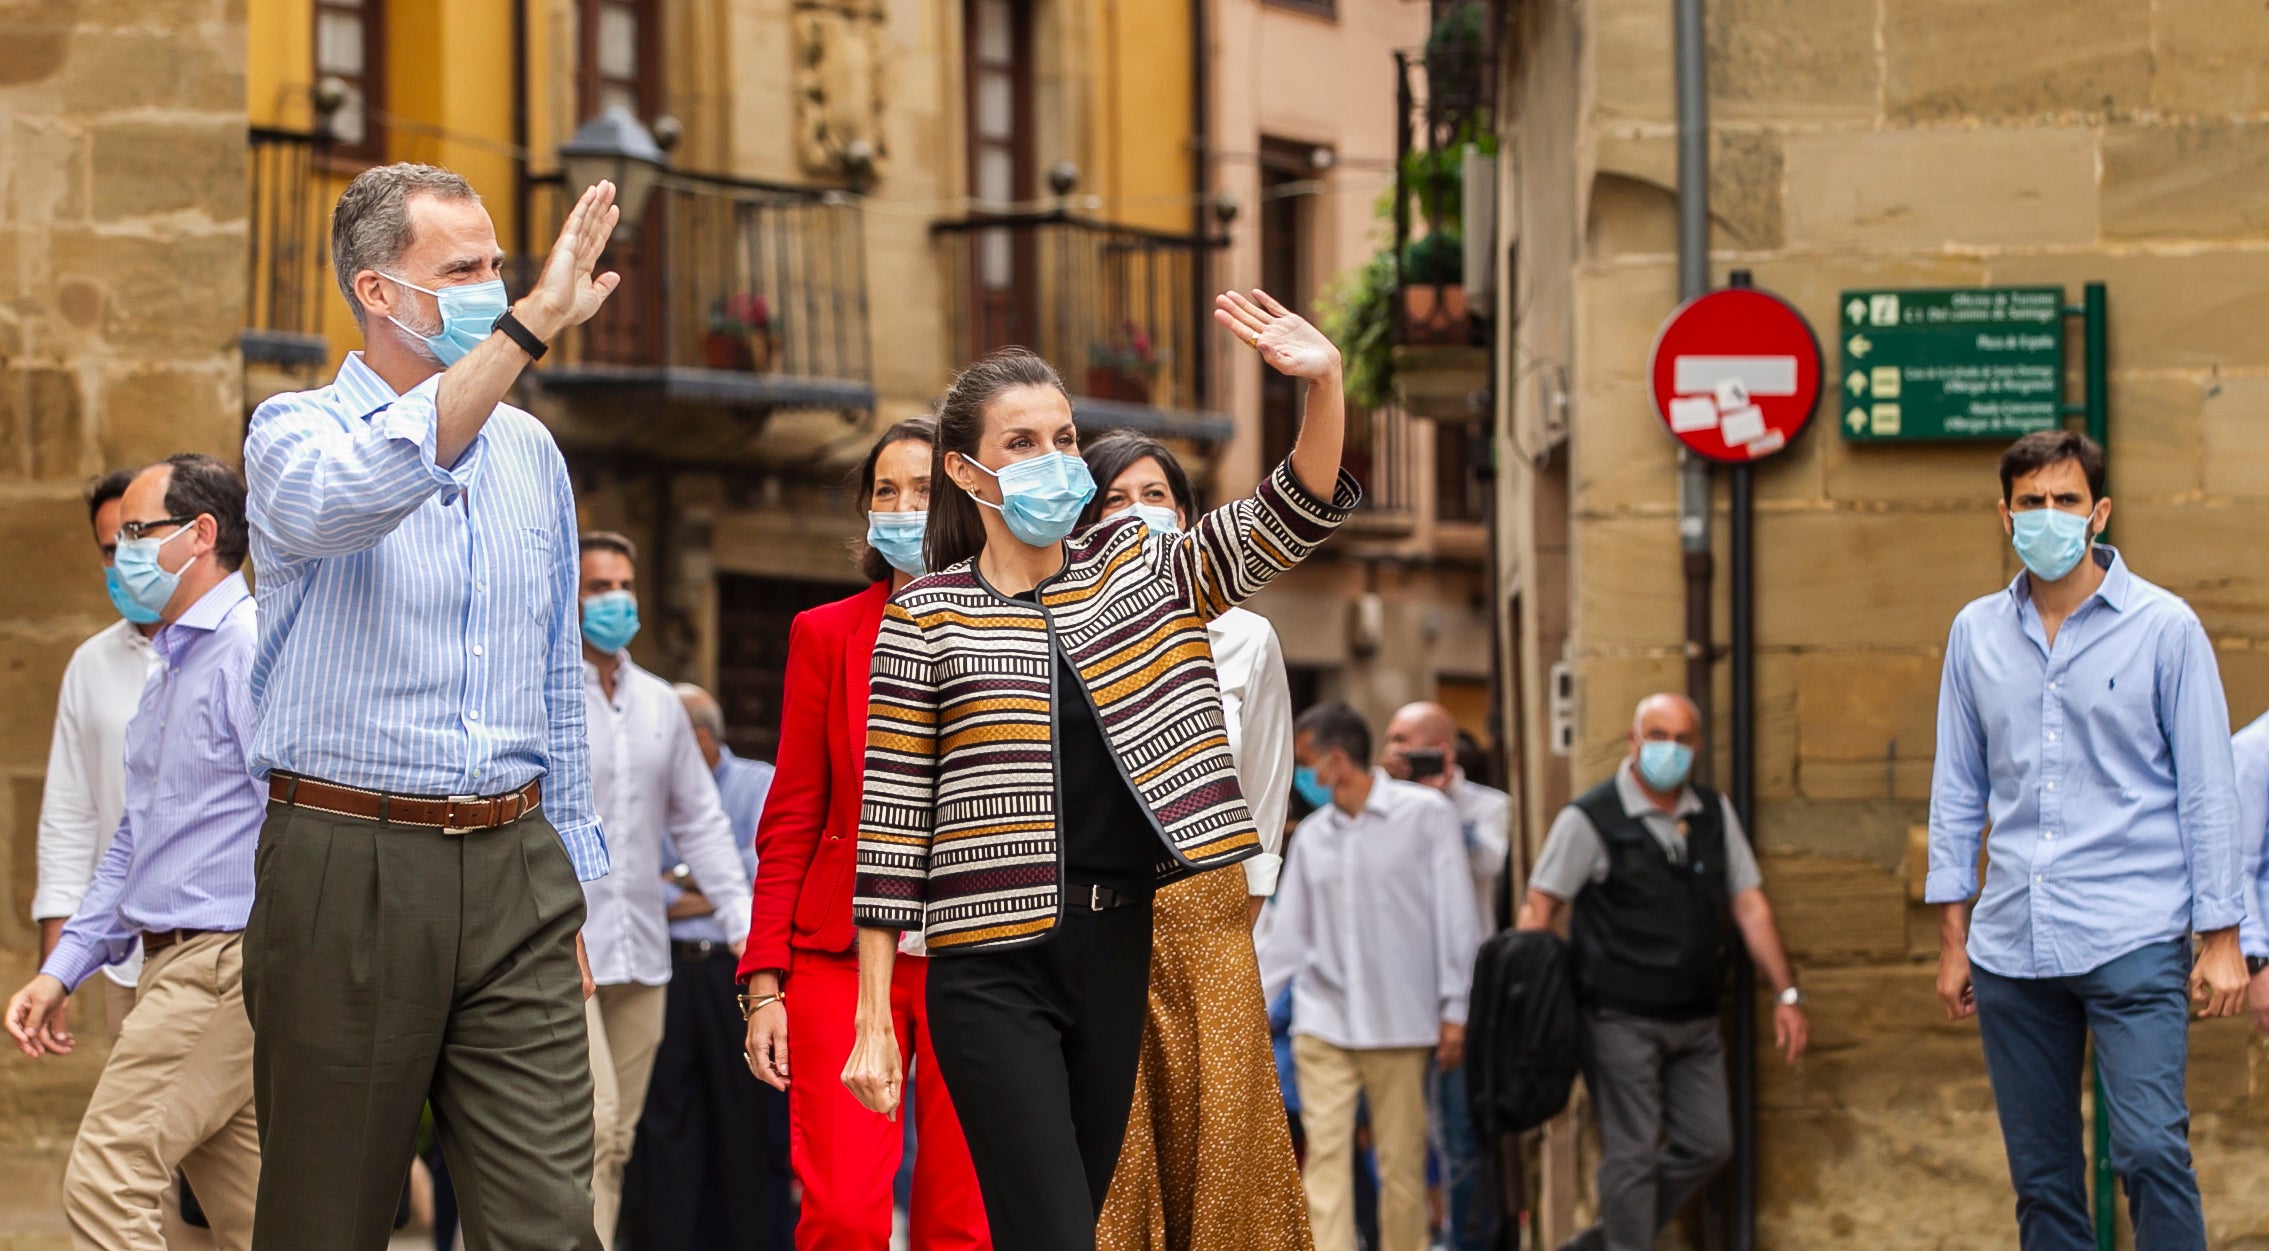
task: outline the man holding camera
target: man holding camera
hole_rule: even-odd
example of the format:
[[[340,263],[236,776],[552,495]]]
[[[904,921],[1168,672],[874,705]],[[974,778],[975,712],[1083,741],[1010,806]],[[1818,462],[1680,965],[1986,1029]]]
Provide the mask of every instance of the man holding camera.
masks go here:
[[[1476,896],[1477,945],[1495,930],[1495,900],[1508,853],[1509,795],[1469,779],[1456,758],[1458,730],[1454,719],[1445,707],[1428,701],[1406,704],[1389,721],[1382,767],[1390,777],[1428,787],[1446,796],[1456,811]],[[1457,1251],[1483,1251],[1488,1231],[1470,1216],[1476,1179],[1476,1153],[1462,1072],[1437,1068],[1431,1077],[1435,1143],[1443,1168],[1447,1245]]]

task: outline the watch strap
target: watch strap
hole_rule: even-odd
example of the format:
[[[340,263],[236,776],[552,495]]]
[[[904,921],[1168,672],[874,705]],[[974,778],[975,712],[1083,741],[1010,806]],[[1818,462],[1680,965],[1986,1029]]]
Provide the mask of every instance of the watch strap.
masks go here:
[[[532,361],[540,361],[548,351],[548,345],[530,330],[507,308],[496,320],[492,327],[494,331],[503,333],[524,351]]]

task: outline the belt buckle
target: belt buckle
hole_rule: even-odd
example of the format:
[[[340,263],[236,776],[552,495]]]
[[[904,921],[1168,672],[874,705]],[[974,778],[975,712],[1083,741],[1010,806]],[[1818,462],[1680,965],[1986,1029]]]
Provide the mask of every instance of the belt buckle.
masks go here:
[[[1090,885],[1090,911],[1098,913],[1106,909],[1102,897],[1104,888],[1099,885]]]
[[[441,832],[445,835],[463,835],[485,827],[451,825],[447,823],[455,816],[458,805],[480,802],[483,797],[476,795],[452,795],[445,798],[444,822]]]

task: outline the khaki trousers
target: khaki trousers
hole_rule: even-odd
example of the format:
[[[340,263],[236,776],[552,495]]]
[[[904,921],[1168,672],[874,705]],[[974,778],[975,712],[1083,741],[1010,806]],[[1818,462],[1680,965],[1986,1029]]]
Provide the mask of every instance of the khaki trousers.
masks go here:
[[[595,1224],[603,1246],[612,1247],[620,1212],[624,1170],[630,1156],[663,1032],[668,987],[630,983],[600,986],[585,1005],[594,1093],[594,1170],[592,1186]]]
[[[175,1168],[185,1171],[210,1220],[213,1245],[232,1251],[249,1248],[260,1161],[252,1088],[252,1034],[243,1003],[240,934],[195,937],[158,953],[144,968],[134,1008],[115,1024],[116,1041],[79,1128],[65,1173],[65,1214],[79,1251],[164,1251]]]
[[[1432,1047],[1345,1050],[1308,1035],[1294,1035],[1293,1046],[1307,1148],[1303,1176],[1316,1251],[1355,1251],[1353,1164],[1358,1095],[1367,1096],[1373,1144],[1381,1180],[1379,1231],[1382,1251],[1426,1251],[1428,1228],[1425,1179],[1426,1117],[1425,1085]]]

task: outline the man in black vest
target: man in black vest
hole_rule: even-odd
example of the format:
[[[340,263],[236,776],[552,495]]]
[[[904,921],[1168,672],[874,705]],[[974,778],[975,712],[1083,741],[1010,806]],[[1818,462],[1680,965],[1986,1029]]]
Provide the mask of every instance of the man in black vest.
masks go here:
[[[1576,799],[1556,818],[1530,879],[1517,928],[1552,929],[1572,902],[1571,939],[1587,1029],[1585,1071],[1602,1138],[1597,1200],[1602,1223],[1568,1242],[1569,1251],[1647,1251],[1684,1202],[1731,1157],[1730,1111],[1717,1012],[1734,930],[1776,992],[1775,1041],[1792,1065],[1807,1047],[1808,1025],[1751,849],[1730,804],[1715,792],[1688,782],[1701,734],[1695,707],[1685,696],[1665,693],[1640,701],[1630,733],[1630,753],[1612,778]]]

